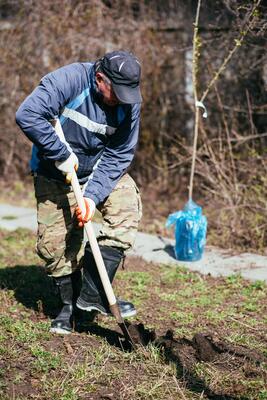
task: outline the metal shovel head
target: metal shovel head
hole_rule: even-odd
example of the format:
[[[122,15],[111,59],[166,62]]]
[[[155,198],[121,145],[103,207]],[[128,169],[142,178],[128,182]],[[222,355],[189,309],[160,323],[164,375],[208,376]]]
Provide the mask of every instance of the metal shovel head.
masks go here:
[[[136,347],[134,342],[121,315],[119,307],[117,303],[116,303],[112,305],[110,305],[110,310],[112,314],[115,318],[125,338],[129,343],[134,350]]]

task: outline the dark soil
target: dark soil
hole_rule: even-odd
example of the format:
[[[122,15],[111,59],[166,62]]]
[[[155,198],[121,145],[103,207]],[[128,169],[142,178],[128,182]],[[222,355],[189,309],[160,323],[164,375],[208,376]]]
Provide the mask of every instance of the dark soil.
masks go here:
[[[170,359],[173,357],[181,360],[182,354],[187,353],[187,361],[181,361],[181,363],[185,368],[189,369],[197,362],[202,361],[206,362],[219,361],[223,358],[224,360],[226,354],[233,356],[233,363],[248,360],[257,364],[267,362],[267,358],[262,354],[254,350],[248,349],[245,347],[232,345],[222,340],[214,339],[211,334],[203,333],[199,333],[195,334],[191,341],[186,338],[174,339],[172,331],[167,331],[166,335],[160,337],[155,340],[155,345],[156,345],[163,349]]]
[[[135,351],[139,346],[144,347],[151,344],[160,349],[163,362],[169,363],[175,363],[177,371],[177,377],[183,378],[187,386],[194,391],[202,392],[209,399],[224,400],[247,399],[242,394],[243,388],[237,385],[233,391],[234,388],[217,391],[212,390],[196,373],[195,367],[200,363],[208,363],[216,367],[218,375],[221,372],[231,375],[233,372],[241,369],[245,377],[253,378],[258,376],[258,372],[257,367],[261,367],[267,363],[267,358],[260,352],[243,346],[233,345],[211,333],[200,332],[194,335],[190,341],[187,337],[175,338],[172,330],[168,330],[164,335],[158,337],[155,330],[146,328],[142,323],[135,324],[125,321],[130,336],[134,343],[134,347],[126,341],[121,334],[111,330],[103,330],[99,325],[87,331],[101,336],[105,335],[106,340],[111,344],[121,348],[124,351]]]
[[[126,323],[131,339],[134,343],[134,348],[128,343],[125,348],[127,350],[134,350],[138,346],[145,346],[152,344],[160,349],[163,359],[167,362],[175,363],[178,371],[182,371],[183,376],[186,377],[187,383],[191,387],[200,386],[203,392],[209,399],[226,400],[234,400],[232,391],[228,396],[227,392],[214,392],[201,381],[195,374],[195,365],[201,362],[212,363],[217,366],[220,371],[231,374],[233,371],[241,368],[246,377],[258,376],[255,367],[263,365],[267,363],[267,358],[260,352],[241,346],[233,345],[222,339],[212,337],[212,333],[205,333],[201,332],[194,335],[192,340],[185,338],[175,338],[172,330],[168,330],[165,335],[157,337],[156,333],[154,329],[146,329],[142,323],[135,324]],[[236,386],[236,394],[239,395],[239,388]]]
[[[114,283],[114,293],[135,303],[138,312],[136,319],[124,321],[137,349],[131,349],[115,319],[92,315],[85,312],[79,315],[73,334],[64,337],[48,334],[50,319],[56,315],[60,306],[54,292],[52,284],[42,269],[36,266],[39,260],[32,258],[32,249],[34,245],[25,234],[2,234],[0,236],[2,246],[0,276],[0,317],[3,323],[0,327],[0,398],[4,400],[38,399],[53,400],[70,399],[151,400],[209,399],[226,400],[265,400],[266,392],[264,385],[267,377],[265,367],[267,361],[263,346],[266,341],[266,327],[263,322],[266,311],[266,290],[262,284],[252,284],[239,278],[214,278],[182,270],[147,263],[138,258],[127,258],[125,264],[125,271],[120,271]],[[163,379],[157,393],[150,396],[138,392],[139,388],[151,388],[151,381],[155,387],[159,379]],[[61,396],[67,385],[72,394]],[[163,368],[170,368],[168,373],[161,378]],[[55,363],[54,356],[60,358],[60,364]],[[78,375],[74,375],[75,368],[81,368]],[[153,358],[154,351],[159,357]]]
[[[127,328],[131,338],[134,344],[138,346],[138,345],[145,346],[149,344],[154,342],[156,338],[156,335],[154,330],[146,329],[142,323],[136,324],[132,324],[128,322],[127,324]]]

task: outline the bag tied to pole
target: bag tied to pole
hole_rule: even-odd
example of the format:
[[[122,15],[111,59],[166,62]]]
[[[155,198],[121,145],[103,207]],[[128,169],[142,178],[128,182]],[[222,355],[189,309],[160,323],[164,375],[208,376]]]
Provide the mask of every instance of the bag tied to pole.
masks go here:
[[[203,254],[206,242],[207,224],[207,218],[202,213],[202,208],[190,199],[184,206],[183,210],[170,214],[167,219],[166,224],[167,228],[174,224],[175,224],[175,256],[177,260],[186,261],[195,261],[200,260]]]

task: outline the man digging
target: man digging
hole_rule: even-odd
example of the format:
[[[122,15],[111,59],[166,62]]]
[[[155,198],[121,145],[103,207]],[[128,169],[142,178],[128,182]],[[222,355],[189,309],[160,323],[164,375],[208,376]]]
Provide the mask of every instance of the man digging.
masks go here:
[[[52,322],[50,331],[56,333],[68,333],[72,331],[76,306],[82,310],[99,312],[105,315],[111,315],[91,249],[88,243],[83,249],[83,225],[92,219],[96,208],[102,213],[103,225],[98,237],[98,243],[111,283],[125,252],[133,246],[142,212],[139,190],[131,177],[126,172],[133,158],[138,139],[139,131],[141,99],[140,86],[141,67],[137,58],[131,53],[124,51],[113,51],[93,63],[74,63],[58,69],[42,78],[40,83],[21,105],[16,114],[16,121],[24,133],[33,143],[31,163],[37,206],[38,229],[36,249],[39,256],[46,261],[47,273],[52,276],[57,287],[63,304],[62,310]],[[74,194],[69,183],[73,169],[75,168],[83,193],[86,211],[84,216],[77,207]],[[134,305],[126,300],[117,299],[122,318],[133,316],[136,312]],[[59,117],[68,146],[60,140],[51,123]]]

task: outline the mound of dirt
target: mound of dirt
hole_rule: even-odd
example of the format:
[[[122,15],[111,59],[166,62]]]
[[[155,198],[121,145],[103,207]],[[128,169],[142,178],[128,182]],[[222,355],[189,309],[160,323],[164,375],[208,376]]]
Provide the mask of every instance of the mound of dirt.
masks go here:
[[[173,332],[169,330],[165,335],[155,339],[154,344],[160,348],[166,361],[170,361],[175,363],[180,374],[185,377],[188,385],[192,387],[198,386],[201,391],[210,399],[225,400],[231,400],[244,398],[244,386],[237,383],[243,375],[244,379],[259,375],[259,371],[263,372],[262,365],[267,363],[267,357],[255,350],[249,349],[243,346],[233,345],[208,333],[196,333],[191,341],[186,338],[174,339]],[[198,372],[196,367],[199,366],[208,366],[213,372],[213,380],[207,381]],[[230,376],[233,384],[223,383],[223,376]],[[218,379],[218,384],[214,383]]]
[[[175,339],[172,330],[168,330],[164,336],[157,337],[156,333],[154,329],[146,329],[143,323],[136,324],[132,324],[127,321],[125,323],[128,332],[134,344],[139,345],[146,346],[150,343],[152,343],[158,347],[165,350],[166,353],[175,355],[180,354],[180,357],[183,352],[188,352],[193,356],[185,358],[188,360],[193,357],[194,362],[211,362],[219,359],[226,354],[232,355],[237,360],[239,359],[248,360],[258,365],[267,362],[267,357],[255,350],[249,349],[243,346],[233,345],[219,338],[215,338],[209,333],[196,333],[191,341],[186,338]]]
[[[255,350],[249,349],[243,346],[238,346],[230,344],[221,339],[215,338],[210,333],[199,333],[195,334],[191,341],[185,338],[177,339],[173,338],[173,333],[170,329],[165,335],[160,337],[155,340],[155,344],[159,347],[164,349],[165,353],[169,355],[169,357],[177,358],[181,359],[186,358],[187,363],[181,362],[186,367],[190,367],[190,364],[203,361],[204,362],[218,361],[227,354],[233,356],[232,358],[237,364],[241,360],[248,360],[255,363],[257,365],[267,362],[267,357]],[[191,363],[187,364],[189,359],[191,359]],[[182,356],[183,352],[187,357]]]
[[[127,325],[127,329],[131,338],[131,339],[135,345],[140,345],[145,346],[152,342],[156,341],[156,334],[154,330],[150,330],[145,328],[144,324],[141,323],[137,324],[131,324],[128,322],[125,324]]]
[[[168,330],[165,335],[157,337],[155,330],[146,329],[143,324],[129,324],[127,321],[127,329],[135,345],[147,346],[150,342],[161,350],[162,355],[166,362],[171,362],[175,364],[177,369],[177,375],[179,378],[183,377],[185,381],[185,385],[205,394],[205,398],[221,400],[233,400],[242,398],[254,398],[252,397],[243,397],[245,388],[243,384],[238,382],[243,378],[246,379],[256,377],[263,372],[262,364],[267,363],[267,357],[255,350],[241,346],[233,345],[220,338],[209,333],[198,333],[190,340],[184,337],[176,339],[172,331]],[[206,367],[212,373],[209,378],[202,373]],[[231,377],[228,383],[224,376]]]

